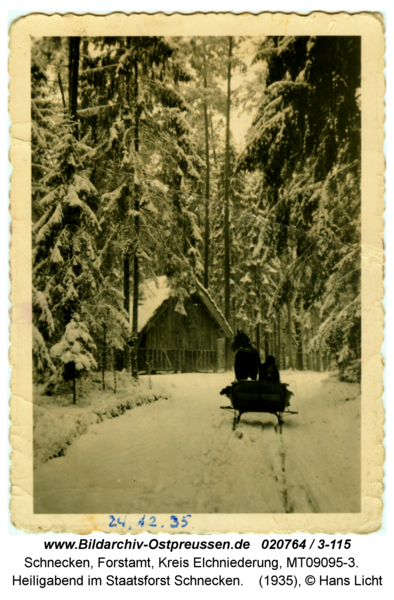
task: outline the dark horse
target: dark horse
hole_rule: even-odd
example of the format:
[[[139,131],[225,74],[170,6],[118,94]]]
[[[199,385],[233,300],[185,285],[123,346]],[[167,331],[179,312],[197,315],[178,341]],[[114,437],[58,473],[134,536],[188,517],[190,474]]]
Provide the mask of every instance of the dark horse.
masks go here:
[[[258,378],[261,364],[259,353],[252,345],[248,336],[242,331],[242,330],[238,330],[232,345],[232,349],[235,353],[235,375],[237,380],[245,380],[249,378],[255,380]]]

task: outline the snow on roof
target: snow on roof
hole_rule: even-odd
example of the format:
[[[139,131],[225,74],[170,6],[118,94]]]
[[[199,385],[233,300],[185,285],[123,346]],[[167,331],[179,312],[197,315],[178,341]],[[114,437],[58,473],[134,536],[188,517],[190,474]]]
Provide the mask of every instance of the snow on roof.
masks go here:
[[[138,318],[138,332],[141,332],[156,312],[171,295],[171,290],[168,280],[166,276],[161,276],[156,278],[147,280],[140,286],[140,292]],[[227,335],[232,336],[232,331],[224,316],[207,290],[197,281],[198,286],[196,291],[203,301],[210,313],[216,320]],[[132,297],[130,300],[130,322],[132,322],[133,302]]]
[[[208,291],[201,283],[197,281],[197,283],[201,290],[207,297],[212,304],[214,308],[217,312],[219,316],[223,319],[225,325],[228,329],[227,333],[230,333],[230,337],[232,335],[232,331],[230,326],[226,320],[225,317]]]
[[[138,318],[138,332],[142,331],[150,319],[163,303],[170,295],[170,290],[166,276],[161,276],[154,279],[146,280],[140,287],[140,292]],[[133,307],[133,300],[131,297],[130,304],[130,318],[132,321]]]

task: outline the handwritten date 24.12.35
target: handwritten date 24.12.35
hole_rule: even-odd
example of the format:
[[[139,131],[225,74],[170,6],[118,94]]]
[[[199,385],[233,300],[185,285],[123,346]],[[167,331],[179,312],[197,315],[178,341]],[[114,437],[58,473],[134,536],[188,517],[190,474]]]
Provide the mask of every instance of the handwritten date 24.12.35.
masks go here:
[[[149,516],[143,515],[135,527],[138,528],[145,528],[143,527],[152,528],[164,528],[165,524],[161,523],[158,523],[155,516]],[[190,519],[192,515],[188,514],[181,517],[173,515],[169,516],[169,526],[173,529],[179,528],[183,528],[188,527],[189,523],[188,519]],[[127,530],[132,530],[132,525],[128,523],[127,516],[121,517],[117,517],[113,515],[109,515],[109,527],[111,528],[120,527]]]

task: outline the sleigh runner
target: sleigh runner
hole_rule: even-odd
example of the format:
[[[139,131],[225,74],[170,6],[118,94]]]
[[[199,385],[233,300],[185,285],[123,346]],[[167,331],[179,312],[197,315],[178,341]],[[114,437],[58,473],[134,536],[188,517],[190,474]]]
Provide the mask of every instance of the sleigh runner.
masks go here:
[[[241,381],[234,382],[222,391],[221,394],[226,395],[231,401],[232,406],[221,407],[223,410],[234,410],[233,431],[239,423],[242,414],[249,412],[260,412],[273,414],[277,417],[280,433],[282,432],[283,416],[290,414],[298,414],[289,409],[290,400],[293,393],[287,389],[288,384],[284,383],[274,383],[263,381]]]

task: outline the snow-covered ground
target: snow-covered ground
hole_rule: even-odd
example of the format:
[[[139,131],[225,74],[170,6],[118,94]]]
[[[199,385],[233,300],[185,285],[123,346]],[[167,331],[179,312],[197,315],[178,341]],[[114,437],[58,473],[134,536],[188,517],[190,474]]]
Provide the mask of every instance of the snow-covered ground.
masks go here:
[[[40,464],[52,458],[64,455],[77,437],[86,433],[91,425],[109,419],[117,417],[125,412],[143,404],[149,403],[168,397],[165,387],[156,384],[153,392],[146,378],[137,385],[130,375],[124,371],[116,376],[116,391],[114,395],[114,382],[112,374],[106,372],[106,391],[102,390],[101,373],[94,373],[87,379],[82,379],[77,382],[77,401],[74,405],[71,382],[57,388],[56,394],[49,396],[43,393],[43,385],[34,387],[34,425],[33,442],[34,469]]]
[[[300,414],[286,417],[281,436],[275,417],[268,414],[252,413],[243,415],[236,431],[232,430],[232,412],[220,410],[220,406],[229,404],[229,400],[218,392],[232,381],[232,373],[156,375],[152,377],[154,394],[155,387],[170,390],[170,399],[136,407],[120,416],[89,427],[86,433],[74,441],[65,455],[40,465],[34,473],[35,513],[152,513],[216,513],[335,512],[356,512],[360,510],[360,390],[358,385],[339,382],[331,375],[324,373],[287,371],[281,373],[282,381],[288,382],[295,395],[290,408]]]

